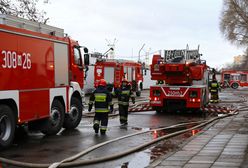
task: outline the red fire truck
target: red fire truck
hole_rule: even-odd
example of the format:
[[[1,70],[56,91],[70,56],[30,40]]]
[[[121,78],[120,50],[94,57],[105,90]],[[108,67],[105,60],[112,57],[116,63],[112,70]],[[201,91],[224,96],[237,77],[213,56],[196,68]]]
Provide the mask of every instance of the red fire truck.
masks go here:
[[[164,58],[160,55],[154,55],[151,66],[151,80],[157,80],[159,84],[155,86],[150,86],[150,104],[156,111],[161,112],[159,111],[188,110],[195,111],[199,109],[209,102],[208,78],[208,66],[206,65],[206,61],[200,59],[199,49],[197,50],[190,50],[187,49],[183,50],[164,50]]]
[[[77,127],[82,118],[82,98],[84,95],[82,91],[84,84],[84,66],[79,43],[64,35],[63,29],[57,28],[50,26],[7,15],[0,15],[0,72],[1,76],[0,89],[0,147],[8,147],[12,142],[14,135],[16,126],[25,124],[30,125],[37,126],[42,133],[49,135],[58,133],[62,127],[70,129]],[[88,49],[84,48],[85,65],[89,63]]]
[[[141,96],[141,91],[143,88],[143,79],[142,68],[142,64],[137,62],[124,60],[106,59],[97,59],[95,66],[94,75],[94,82],[96,87],[98,85],[97,84],[100,79],[104,79],[107,81],[108,87],[109,87],[111,91],[112,89],[116,90],[116,88],[120,87],[121,83],[121,82],[124,78],[128,80],[132,86],[132,90],[135,91],[137,96]]]
[[[221,73],[221,83],[222,87],[230,87],[234,89],[236,89],[240,86],[241,87],[248,86],[248,70],[223,70]]]

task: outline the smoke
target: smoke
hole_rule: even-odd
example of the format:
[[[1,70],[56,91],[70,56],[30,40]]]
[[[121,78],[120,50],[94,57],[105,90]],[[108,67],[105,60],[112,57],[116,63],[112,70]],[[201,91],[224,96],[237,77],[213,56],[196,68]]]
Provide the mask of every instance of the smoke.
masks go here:
[[[239,64],[234,63],[234,62],[231,64],[227,64],[224,68],[224,69],[235,70],[248,70],[248,48],[247,48],[244,53],[243,55],[242,62]]]
[[[248,48],[247,48],[244,54],[244,60],[242,64],[241,65],[241,69],[243,69],[248,70]]]

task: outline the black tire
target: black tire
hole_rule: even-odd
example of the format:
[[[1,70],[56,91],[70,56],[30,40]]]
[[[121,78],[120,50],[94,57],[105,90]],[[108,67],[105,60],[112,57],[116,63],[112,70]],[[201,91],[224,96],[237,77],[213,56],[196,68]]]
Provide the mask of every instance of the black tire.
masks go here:
[[[239,86],[239,84],[235,82],[236,83],[232,83],[231,87],[234,89],[237,89]]]
[[[71,103],[70,112],[66,114],[65,113],[65,118],[64,122],[63,127],[67,129],[72,129],[76,128],[79,124],[82,118],[82,105],[81,101],[77,98],[76,97],[72,97],[71,99]]]
[[[141,91],[136,91],[136,96],[139,97],[141,96]]]
[[[157,111],[155,112],[158,113],[162,113],[163,111],[161,107],[153,107],[153,110]]]
[[[54,135],[58,133],[61,129],[64,122],[65,111],[64,107],[60,101],[56,99],[55,99],[52,104],[50,117],[42,121],[41,132],[47,135]]]
[[[10,146],[12,144],[15,134],[16,121],[15,116],[12,110],[9,106],[5,105],[0,105],[0,148],[6,148]]]

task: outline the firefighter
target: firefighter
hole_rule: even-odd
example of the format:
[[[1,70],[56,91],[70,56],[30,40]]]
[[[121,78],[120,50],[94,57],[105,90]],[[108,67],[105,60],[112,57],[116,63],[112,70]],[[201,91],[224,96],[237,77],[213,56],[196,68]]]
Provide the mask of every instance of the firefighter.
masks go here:
[[[105,134],[107,129],[108,121],[108,113],[113,111],[113,108],[112,97],[110,93],[107,89],[106,85],[106,81],[103,79],[102,78],[99,82],[97,87],[95,91],[91,94],[89,102],[89,106],[88,111],[90,112],[94,102],[95,108],[95,114],[93,124],[93,128],[95,131],[95,133],[98,133],[100,127],[100,132],[101,134]],[[109,109],[110,106],[110,111]]]
[[[131,89],[131,87],[126,79],[124,79],[121,84],[121,86],[122,87],[118,88],[117,93],[119,109],[120,123],[123,127],[124,126],[128,124],[128,114],[129,100],[131,96],[132,103],[135,104],[135,98]]]
[[[215,70],[213,70],[214,73],[212,77],[212,80],[209,84],[209,88],[211,96],[210,101],[212,103],[218,103],[219,99],[218,93],[219,89],[219,84],[217,80],[216,81],[216,77]]]

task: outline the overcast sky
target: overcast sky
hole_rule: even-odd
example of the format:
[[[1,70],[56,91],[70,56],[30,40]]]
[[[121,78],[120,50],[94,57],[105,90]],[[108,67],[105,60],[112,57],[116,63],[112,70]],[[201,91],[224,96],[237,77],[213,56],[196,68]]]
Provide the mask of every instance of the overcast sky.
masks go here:
[[[145,42],[145,50],[151,48],[151,52],[163,49],[184,49],[188,43],[190,48],[195,49],[200,43],[200,51],[203,55],[203,59],[206,59],[209,65],[213,67],[220,66],[228,62],[232,62],[233,56],[242,54],[243,49],[232,45],[224,39],[219,29],[219,20],[222,8],[222,0],[133,0],[50,0],[50,3],[42,6],[50,19],[48,24],[62,28],[74,39],[79,41],[81,45],[87,46],[91,51],[105,52],[108,48],[107,43],[105,39],[112,41],[116,38],[118,41],[116,44],[116,56],[120,58],[129,58],[133,55],[133,59],[137,58],[139,49]],[[142,55],[146,54],[142,50]]]

